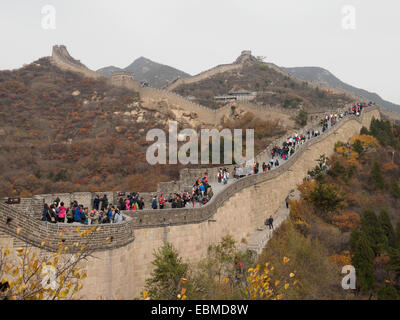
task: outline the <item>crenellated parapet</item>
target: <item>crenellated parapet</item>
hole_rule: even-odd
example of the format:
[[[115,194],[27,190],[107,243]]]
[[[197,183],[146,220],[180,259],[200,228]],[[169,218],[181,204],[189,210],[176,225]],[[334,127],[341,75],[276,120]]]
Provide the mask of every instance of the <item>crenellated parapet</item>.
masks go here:
[[[101,231],[96,234],[92,242],[92,249],[98,251],[114,249],[125,245],[135,240],[134,230],[153,228],[164,228],[168,226],[178,226],[208,222],[226,202],[237,194],[249,188],[277,179],[295,166],[298,159],[311,148],[325,140],[329,140],[350,123],[357,122],[359,127],[371,122],[372,117],[379,118],[379,108],[371,107],[363,111],[361,117],[349,116],[340,121],[336,126],[320,136],[309,141],[284,163],[278,168],[265,174],[252,175],[240,179],[229,185],[219,193],[214,196],[207,205],[196,208],[190,208],[155,210],[145,210],[124,212],[125,221],[117,224],[101,224]],[[43,195],[34,196],[30,201],[24,198],[25,208],[0,203],[0,230],[36,247],[41,247],[42,240],[47,239],[44,249],[52,251],[56,248],[61,240],[65,240],[65,245],[71,246],[75,242],[82,241],[79,234],[72,225],[60,223],[54,224],[40,221],[38,217],[45,202],[50,203],[58,196],[63,201],[67,203],[73,200],[78,200],[78,202],[92,201],[94,193],[84,193]],[[119,192],[110,192],[108,193],[95,193],[100,195],[107,194],[111,204],[119,197]],[[60,239],[59,234],[63,228],[67,230]],[[81,231],[92,227],[81,225]],[[183,169],[182,175],[189,173],[188,169]],[[202,173],[209,169],[201,169]],[[105,240],[110,238],[111,242]]]

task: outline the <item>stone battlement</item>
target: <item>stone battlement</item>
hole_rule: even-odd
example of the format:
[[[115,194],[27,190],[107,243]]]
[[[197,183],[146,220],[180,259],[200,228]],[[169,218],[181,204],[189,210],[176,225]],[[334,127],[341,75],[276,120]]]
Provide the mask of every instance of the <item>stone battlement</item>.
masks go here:
[[[301,183],[308,170],[312,169],[317,164],[316,160],[321,154],[332,155],[336,141],[346,141],[351,137],[359,133],[362,126],[368,127],[373,117],[380,119],[380,114],[377,108],[372,107],[365,109],[360,117],[348,116],[331,129],[322,135],[309,141],[282,165],[278,168],[265,174],[252,175],[236,181],[214,196],[206,206],[190,209],[147,210],[123,213],[127,220],[118,224],[100,225],[102,230],[96,234],[91,248],[95,251],[94,256],[84,266],[87,270],[88,277],[84,280],[82,294],[85,299],[94,299],[99,296],[107,299],[132,299],[139,296],[147,278],[152,271],[153,252],[166,242],[171,243],[178,251],[181,257],[190,262],[197,261],[206,255],[209,245],[219,242],[221,238],[229,234],[238,242],[245,240],[263,224],[266,217],[273,215],[275,220],[279,220],[276,213],[289,192]],[[20,247],[17,240],[40,249],[42,240],[47,239],[44,250],[53,251],[58,241],[64,240],[70,247],[73,242],[80,242],[81,238],[75,227],[67,224],[51,224],[34,219],[25,211],[0,203],[0,246],[6,246],[11,249]],[[58,238],[58,232],[66,226],[65,238]],[[82,231],[91,226],[81,226]]]

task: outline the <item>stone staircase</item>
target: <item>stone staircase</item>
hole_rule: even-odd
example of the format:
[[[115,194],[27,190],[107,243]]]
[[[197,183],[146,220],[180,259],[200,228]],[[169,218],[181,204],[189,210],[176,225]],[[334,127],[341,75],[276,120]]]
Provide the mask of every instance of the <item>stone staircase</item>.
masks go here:
[[[248,244],[241,244],[240,249],[244,251],[249,250],[254,251],[258,255],[260,255],[268,242],[272,237],[274,231],[288,218],[290,213],[290,209],[287,209],[285,202],[273,216],[274,221],[273,222],[274,229],[271,229],[267,226],[261,226],[253,233],[249,237]],[[300,194],[297,189],[289,194],[289,200],[297,200],[300,198]]]

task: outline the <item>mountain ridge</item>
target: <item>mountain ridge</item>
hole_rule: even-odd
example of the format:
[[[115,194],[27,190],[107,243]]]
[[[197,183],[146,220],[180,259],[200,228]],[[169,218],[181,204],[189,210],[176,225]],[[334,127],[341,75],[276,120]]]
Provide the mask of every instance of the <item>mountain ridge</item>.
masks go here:
[[[400,105],[393,103],[382,98],[379,94],[360,88],[356,87],[345,82],[341,80],[328,70],[321,67],[311,66],[305,67],[279,67],[281,68],[292,76],[293,76],[301,80],[319,84],[325,86],[329,87],[343,90],[352,93],[356,95],[374,102],[380,105],[386,109],[392,112],[400,113]]]
[[[113,72],[121,72],[119,71],[133,72],[135,75],[135,79],[139,81],[145,81],[149,83],[153,87],[157,88],[161,88],[167,85],[172,81],[178,78],[190,77],[190,74],[170,66],[163,64],[155,62],[145,57],[141,56],[135,60],[125,68],[120,68],[112,65],[107,67],[101,68],[96,71],[97,72],[107,76],[111,76]]]

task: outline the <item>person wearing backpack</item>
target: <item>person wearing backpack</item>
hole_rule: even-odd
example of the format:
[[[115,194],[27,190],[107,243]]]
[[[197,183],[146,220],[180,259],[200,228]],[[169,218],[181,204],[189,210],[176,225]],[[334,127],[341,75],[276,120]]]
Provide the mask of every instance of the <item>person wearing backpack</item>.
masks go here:
[[[69,208],[68,207],[66,213],[67,223],[73,223],[74,221],[74,211],[73,213],[74,207],[72,201]]]

